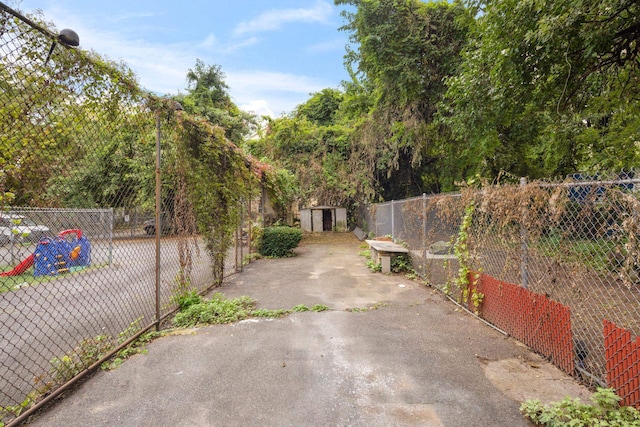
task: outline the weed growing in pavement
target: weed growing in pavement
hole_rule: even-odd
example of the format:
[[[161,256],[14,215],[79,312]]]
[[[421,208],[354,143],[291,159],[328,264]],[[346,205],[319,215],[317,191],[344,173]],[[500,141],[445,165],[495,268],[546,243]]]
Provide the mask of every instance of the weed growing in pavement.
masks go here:
[[[217,293],[212,296],[210,300],[202,300],[186,306],[174,317],[173,324],[180,327],[185,327],[194,326],[200,324],[221,324],[235,322],[242,320],[250,316],[251,312],[255,307],[255,300],[245,296],[231,299],[224,299],[223,294]]]
[[[359,256],[362,256],[366,258],[367,259],[371,259],[370,250],[366,249],[359,252],[358,253]]]
[[[291,310],[279,309],[275,309],[271,310],[267,309],[258,309],[254,310],[250,313],[252,317],[278,318],[283,317],[291,313]]]
[[[178,306],[181,310],[186,308],[192,305],[199,304],[202,302],[202,297],[194,290],[189,291],[176,296],[175,301]]]
[[[370,259],[367,261],[367,265],[370,270],[374,272],[381,272],[382,270],[382,266],[380,263],[376,263],[376,262]]]
[[[389,306],[391,304],[379,302],[369,307],[361,307],[347,308],[346,311],[355,313],[364,312],[372,310],[376,310],[380,308]]]
[[[247,254],[243,256],[242,261],[242,265],[244,266],[249,264],[254,261],[262,258],[262,255],[256,252],[255,253]]]
[[[295,312],[313,311],[318,312],[329,310],[329,306],[318,304],[309,309],[306,305],[300,304],[289,310],[285,309],[255,309],[256,301],[251,298],[246,296],[230,299],[225,299],[221,293],[216,293],[208,300],[204,299],[194,300],[184,299],[191,302],[182,306],[181,311],[173,318],[173,325],[180,327],[188,327],[207,324],[220,324],[231,323],[246,319],[250,317],[258,317],[279,318]]]
[[[525,401],[520,407],[520,411],[528,420],[537,425],[546,426],[617,426],[621,427],[632,426],[640,426],[640,411],[632,407],[620,407],[618,402],[622,399],[611,389],[598,388],[591,398],[593,405],[583,403],[578,399],[567,398],[559,402],[549,405],[545,405],[537,399]]]
[[[163,332],[159,331],[150,331],[143,334],[131,344],[117,352],[115,356],[101,365],[101,370],[113,370],[119,367],[127,359],[136,354],[146,354],[147,352],[145,345],[157,338],[163,336]]]

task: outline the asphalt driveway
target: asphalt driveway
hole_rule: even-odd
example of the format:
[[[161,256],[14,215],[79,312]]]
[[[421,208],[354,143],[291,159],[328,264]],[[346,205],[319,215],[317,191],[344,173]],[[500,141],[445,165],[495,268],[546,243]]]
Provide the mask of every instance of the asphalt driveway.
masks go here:
[[[296,313],[280,319],[253,319],[234,324],[179,331],[148,344],[148,353],[135,356],[114,371],[98,373],[46,411],[29,421],[32,426],[254,426],[528,426],[517,409],[523,399],[559,400],[569,395],[586,399],[588,392],[526,348],[461,311],[435,291],[403,277],[370,272],[359,254],[359,242],[351,235],[330,235],[305,239],[294,258],[257,261],[229,279],[219,291],[230,297],[247,295],[257,300],[259,308],[291,308],[300,304],[329,306],[329,311]]]

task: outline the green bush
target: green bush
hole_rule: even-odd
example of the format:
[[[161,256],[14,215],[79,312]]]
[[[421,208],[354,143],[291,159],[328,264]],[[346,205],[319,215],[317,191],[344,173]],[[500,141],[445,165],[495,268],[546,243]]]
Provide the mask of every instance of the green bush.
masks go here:
[[[300,229],[282,226],[264,227],[260,248],[259,251],[261,255],[273,257],[284,257],[292,255],[292,249],[297,247],[302,237],[302,233]]]

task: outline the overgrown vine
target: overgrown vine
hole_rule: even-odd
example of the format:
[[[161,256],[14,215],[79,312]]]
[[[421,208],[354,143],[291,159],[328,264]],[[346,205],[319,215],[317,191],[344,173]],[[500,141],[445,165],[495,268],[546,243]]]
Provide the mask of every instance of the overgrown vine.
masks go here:
[[[457,258],[459,263],[458,275],[455,281],[456,286],[461,290],[460,303],[469,304],[470,300],[473,305],[475,314],[478,314],[484,295],[476,289],[477,278],[477,274],[474,273],[474,280],[469,281],[470,271],[471,257],[468,244],[469,236],[469,231],[473,222],[473,217],[476,209],[475,202],[472,200],[466,208],[460,227],[453,246],[454,254]]]

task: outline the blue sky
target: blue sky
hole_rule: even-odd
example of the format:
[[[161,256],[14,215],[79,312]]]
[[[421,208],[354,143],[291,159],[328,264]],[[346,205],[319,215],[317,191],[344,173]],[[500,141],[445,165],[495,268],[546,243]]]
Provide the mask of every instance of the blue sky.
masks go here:
[[[187,69],[193,68],[198,57],[207,65],[220,64],[234,102],[245,110],[275,117],[288,112],[309,98],[309,94],[328,87],[337,88],[342,80],[349,79],[342,62],[348,35],[337,29],[345,23],[340,15],[341,9],[333,5],[333,0],[211,0],[207,1],[183,0],[118,0],[98,1],[88,0],[4,0],[8,5],[30,14],[40,8],[46,20],[55,24],[57,29],[70,28],[79,33],[81,49],[92,49],[111,60],[124,62],[136,73],[142,86],[159,94],[174,94],[185,91]]]

